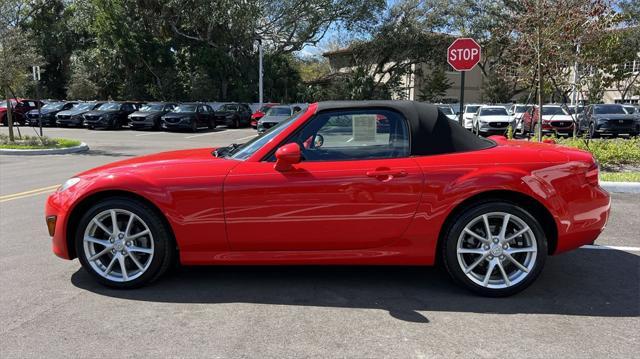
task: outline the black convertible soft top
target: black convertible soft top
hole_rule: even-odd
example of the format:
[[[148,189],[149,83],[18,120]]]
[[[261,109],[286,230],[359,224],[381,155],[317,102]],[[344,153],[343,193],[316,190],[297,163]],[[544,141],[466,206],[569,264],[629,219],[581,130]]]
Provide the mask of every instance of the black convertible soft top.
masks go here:
[[[318,102],[317,112],[350,109],[385,109],[395,111],[401,114],[408,120],[411,134],[411,155],[429,155],[479,150],[495,146],[494,142],[477,136],[462,127],[458,123],[447,118],[435,105],[412,101],[377,100],[373,101],[336,101]]]

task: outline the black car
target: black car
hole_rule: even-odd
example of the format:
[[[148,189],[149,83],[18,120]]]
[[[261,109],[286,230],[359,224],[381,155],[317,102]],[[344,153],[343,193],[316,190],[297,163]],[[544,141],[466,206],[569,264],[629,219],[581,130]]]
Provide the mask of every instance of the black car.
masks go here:
[[[128,116],[137,110],[137,104],[130,102],[106,102],[93,111],[89,111],[83,115],[84,121],[84,126],[90,129],[99,128],[117,129],[128,124]]]
[[[129,126],[133,129],[160,129],[162,122],[161,117],[169,112],[173,111],[178,104],[173,103],[156,102],[158,103],[148,103],[144,105],[137,111],[129,115]]]
[[[168,113],[161,117],[162,123],[161,127],[164,129],[186,129],[195,132],[201,128],[207,128],[212,129],[216,127],[215,113],[209,105],[200,103],[185,103],[177,106],[173,111]]]
[[[624,134],[628,134],[632,136],[637,136],[640,132],[640,121],[636,119],[633,115],[627,113],[621,104],[598,104],[588,106],[580,117],[580,127],[581,131],[586,131],[591,138],[597,137],[603,134],[613,135]]]
[[[71,109],[63,111],[58,112],[56,115],[56,124],[60,127],[66,127],[70,126],[77,127],[82,127],[84,119],[83,114],[96,109],[105,102],[85,102],[75,104]]]
[[[50,102],[41,107],[40,112],[36,109],[29,111],[27,115],[28,124],[32,126],[39,126],[41,117],[43,127],[44,126],[56,126],[56,116],[59,112],[71,109],[77,102],[61,102]]]
[[[244,103],[229,103],[223,105],[215,111],[216,118],[217,124],[223,124],[231,128],[238,128],[242,126],[250,126],[252,112],[248,104]]]

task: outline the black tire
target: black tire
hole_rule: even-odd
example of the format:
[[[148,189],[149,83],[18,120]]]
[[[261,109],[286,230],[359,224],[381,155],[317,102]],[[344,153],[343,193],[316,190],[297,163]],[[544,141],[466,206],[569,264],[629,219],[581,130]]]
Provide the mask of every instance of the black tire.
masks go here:
[[[208,121],[208,129],[215,129],[216,125],[215,126],[215,121],[210,119]]]
[[[123,289],[137,288],[151,283],[160,277],[173,265],[176,254],[175,243],[171,231],[155,210],[145,203],[134,199],[119,197],[115,197],[100,201],[94,205],[82,216],[75,231],[75,246],[77,255],[82,266],[87,271],[100,283],[106,286]],[[124,282],[112,281],[97,273],[91,266],[86,256],[83,244],[84,231],[97,214],[110,209],[122,209],[133,213],[145,222],[151,232],[153,239],[154,251],[151,262],[145,272],[137,278]]]
[[[240,122],[238,118],[239,117],[234,117],[230,125],[230,129],[231,128],[235,129],[240,127]]]
[[[489,200],[474,205],[459,213],[450,223],[443,235],[440,255],[445,268],[454,281],[471,291],[486,297],[503,297],[515,294],[523,290],[533,283],[542,270],[547,256],[547,240],[544,232],[538,221],[526,210],[516,204],[500,200]],[[476,283],[465,274],[458,259],[457,245],[465,226],[478,217],[493,212],[503,212],[519,218],[527,224],[535,237],[537,251],[533,266],[530,270],[519,282],[505,288],[488,288]],[[478,267],[485,264],[483,260]],[[491,273],[497,273],[497,268]],[[503,265],[508,263],[504,260]]]

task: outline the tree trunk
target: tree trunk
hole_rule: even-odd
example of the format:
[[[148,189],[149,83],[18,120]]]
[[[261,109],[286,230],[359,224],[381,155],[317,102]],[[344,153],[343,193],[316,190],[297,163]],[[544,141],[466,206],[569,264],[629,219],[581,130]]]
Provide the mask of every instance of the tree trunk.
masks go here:
[[[14,142],[13,124],[13,118],[11,100],[10,94],[8,89],[5,89],[6,102],[7,108],[7,121],[9,133],[9,140],[10,142]]]
[[[542,139],[542,122],[543,100],[542,88],[543,86],[542,65],[541,62],[542,44],[540,31],[540,25],[538,25],[537,30],[537,45],[538,49],[537,54],[537,60],[538,82],[538,104],[539,108],[537,122],[538,124],[536,136],[539,143]],[[538,8],[537,10],[540,14],[540,1],[538,1]]]

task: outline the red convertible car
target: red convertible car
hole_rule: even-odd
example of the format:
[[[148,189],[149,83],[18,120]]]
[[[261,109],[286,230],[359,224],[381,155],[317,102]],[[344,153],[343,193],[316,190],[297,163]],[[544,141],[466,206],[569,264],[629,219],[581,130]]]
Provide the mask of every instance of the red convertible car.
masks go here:
[[[102,166],[71,178],[47,199],[46,220],[56,255],[66,259],[79,258],[82,266],[103,284],[121,288],[137,287],[157,279],[177,260],[186,265],[302,265],[306,264],[399,265],[432,265],[441,262],[456,282],[484,296],[504,296],[513,294],[529,286],[540,273],[547,257],[594,242],[607,223],[611,198],[598,184],[598,165],[589,153],[551,144],[478,138],[447,118],[436,106],[407,101],[369,101],[365,102],[330,102],[313,104],[248,143],[213,149],[209,148],[175,151],[134,158]],[[388,126],[376,125],[383,118]]]

